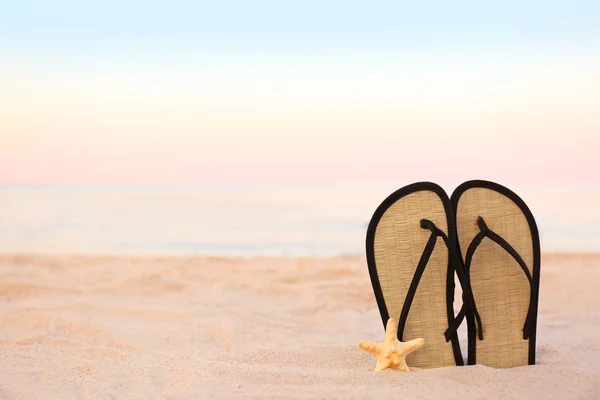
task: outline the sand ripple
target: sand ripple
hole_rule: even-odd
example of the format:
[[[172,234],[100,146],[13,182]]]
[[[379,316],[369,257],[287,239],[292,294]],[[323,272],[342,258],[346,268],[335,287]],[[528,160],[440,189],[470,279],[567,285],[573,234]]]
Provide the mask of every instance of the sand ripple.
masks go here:
[[[132,258],[101,256],[74,256],[0,255],[0,399],[78,399],[301,398],[404,398],[459,399],[491,398],[600,399],[600,294],[596,285],[600,280],[600,256],[545,256],[538,338],[540,365],[499,371],[482,366],[420,370],[413,374],[372,373],[373,360],[355,346],[362,340],[380,340],[383,332],[363,257],[340,257],[323,259],[258,257],[253,259],[201,258]]]

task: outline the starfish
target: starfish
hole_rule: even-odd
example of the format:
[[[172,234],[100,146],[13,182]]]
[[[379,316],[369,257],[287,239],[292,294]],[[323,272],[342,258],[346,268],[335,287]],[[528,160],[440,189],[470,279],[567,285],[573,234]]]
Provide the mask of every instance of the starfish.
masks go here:
[[[361,349],[377,357],[377,364],[374,371],[381,371],[388,368],[404,371],[410,371],[405,361],[405,357],[412,352],[420,348],[425,344],[424,339],[420,338],[401,343],[397,338],[397,329],[394,319],[390,318],[387,322],[385,336],[383,343],[362,342],[358,345]]]

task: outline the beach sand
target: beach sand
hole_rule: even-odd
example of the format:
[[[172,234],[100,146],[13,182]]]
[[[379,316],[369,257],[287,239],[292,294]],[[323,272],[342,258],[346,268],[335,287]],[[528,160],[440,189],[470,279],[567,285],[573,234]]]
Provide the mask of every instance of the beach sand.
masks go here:
[[[600,255],[543,255],[537,351],[538,365],[501,370],[480,366],[417,369],[410,373],[396,371],[372,372],[376,359],[356,347],[360,341],[382,341],[383,329],[363,257],[309,258],[138,258],[99,256],[60,256],[0,255],[0,399],[189,399],[193,398],[398,399],[600,399]]]

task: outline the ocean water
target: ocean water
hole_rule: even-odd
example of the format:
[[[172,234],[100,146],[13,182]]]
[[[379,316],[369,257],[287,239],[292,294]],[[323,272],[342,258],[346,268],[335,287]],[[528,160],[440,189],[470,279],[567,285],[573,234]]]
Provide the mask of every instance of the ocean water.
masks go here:
[[[237,256],[269,255],[298,256],[324,256],[363,253],[366,228],[372,213],[384,198],[401,185],[335,185],[181,186],[177,187],[161,186],[0,186],[0,253],[97,253],[155,255],[214,255]],[[543,252],[600,252],[600,188],[591,186],[522,185],[513,188],[530,206],[539,226]],[[445,189],[450,193],[456,185],[445,185]]]

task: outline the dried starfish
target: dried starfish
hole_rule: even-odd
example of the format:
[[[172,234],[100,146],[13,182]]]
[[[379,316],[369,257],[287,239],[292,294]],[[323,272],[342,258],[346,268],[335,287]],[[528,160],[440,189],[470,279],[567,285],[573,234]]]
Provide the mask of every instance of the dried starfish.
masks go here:
[[[385,336],[383,343],[362,342],[358,345],[361,349],[377,357],[377,364],[374,371],[381,371],[388,368],[404,371],[410,371],[405,361],[405,357],[412,352],[420,348],[425,344],[424,339],[420,338],[401,343],[397,338],[396,322],[391,318],[387,320]]]

